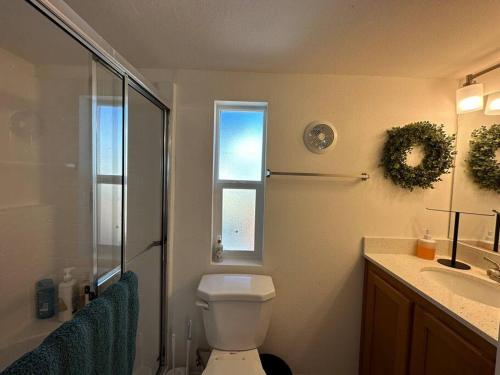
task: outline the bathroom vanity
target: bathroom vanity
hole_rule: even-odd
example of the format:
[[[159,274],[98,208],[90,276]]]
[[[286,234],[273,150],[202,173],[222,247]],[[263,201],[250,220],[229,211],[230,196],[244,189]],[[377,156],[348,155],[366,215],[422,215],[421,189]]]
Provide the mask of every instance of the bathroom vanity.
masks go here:
[[[365,271],[360,363],[360,374],[436,374],[493,375],[495,371],[496,348],[500,315],[500,300],[479,300],[483,298],[497,297],[500,287],[482,277],[483,269],[473,267],[470,274],[461,274],[454,270],[450,271],[436,262],[419,259],[411,254],[411,240],[401,240],[399,245],[390,245],[399,249],[395,252],[383,253],[380,249],[369,253],[382,243],[381,239],[365,239]],[[457,294],[451,289],[441,286],[432,279],[433,274],[448,274],[452,277],[472,277],[480,283],[484,283],[487,292],[471,296]]]

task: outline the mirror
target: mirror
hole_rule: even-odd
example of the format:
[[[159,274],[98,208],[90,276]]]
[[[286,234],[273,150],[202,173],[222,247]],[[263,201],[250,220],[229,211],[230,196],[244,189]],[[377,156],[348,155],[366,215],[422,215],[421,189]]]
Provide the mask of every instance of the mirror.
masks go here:
[[[469,172],[466,160],[469,155],[471,135],[474,130],[484,126],[489,128],[494,124],[500,124],[500,115],[485,115],[484,110],[472,112],[458,115],[457,126],[457,150],[456,163],[453,180],[453,187],[451,205],[452,210],[483,213],[493,215],[486,216],[461,215],[459,237],[460,242],[486,249],[491,250],[493,246],[493,237],[495,232],[496,216],[492,213],[493,208],[500,211],[500,194],[492,190],[481,189],[478,184],[474,182]],[[500,91],[500,70],[497,69],[481,77],[477,80],[484,84],[485,94],[485,104],[488,95]],[[449,232],[451,237],[453,233],[453,216],[450,221],[451,228]],[[496,152],[497,166],[500,161],[500,152]]]

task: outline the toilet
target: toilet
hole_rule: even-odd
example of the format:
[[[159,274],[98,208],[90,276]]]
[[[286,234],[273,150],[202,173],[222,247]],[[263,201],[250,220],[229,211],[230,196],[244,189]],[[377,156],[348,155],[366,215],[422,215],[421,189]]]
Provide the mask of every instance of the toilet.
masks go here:
[[[262,344],[266,336],[271,315],[273,300],[276,294],[271,277],[263,275],[237,274],[212,274],[202,276],[197,292],[198,299],[196,305],[201,308],[207,341],[213,349],[203,375],[265,375],[259,356],[257,348]]]

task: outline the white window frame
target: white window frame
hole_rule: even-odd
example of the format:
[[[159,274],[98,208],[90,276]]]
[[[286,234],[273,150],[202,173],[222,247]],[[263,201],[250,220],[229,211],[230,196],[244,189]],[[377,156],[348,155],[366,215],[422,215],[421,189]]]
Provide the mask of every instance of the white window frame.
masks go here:
[[[224,238],[222,241],[224,248],[223,259],[228,260],[241,259],[246,260],[261,261],[263,252],[264,218],[264,206],[266,175],[267,121],[267,116],[268,102],[215,101],[214,106],[214,131],[213,172],[212,211],[212,244],[211,255],[213,258],[213,247],[217,240],[218,235],[222,235],[222,193],[224,188],[235,189],[254,189],[256,192],[255,225],[254,251],[242,251],[229,249],[224,246]],[[261,181],[236,180],[218,180],[219,168],[219,154],[220,148],[219,141],[220,113],[225,110],[263,112],[264,116],[263,130],[262,149]]]

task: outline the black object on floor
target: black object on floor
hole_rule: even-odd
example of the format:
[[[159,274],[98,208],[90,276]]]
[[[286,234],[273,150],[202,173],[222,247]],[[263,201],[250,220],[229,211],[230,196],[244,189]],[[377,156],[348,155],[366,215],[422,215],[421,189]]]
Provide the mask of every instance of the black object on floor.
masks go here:
[[[284,360],[274,355],[270,354],[260,354],[260,359],[264,370],[267,375],[293,375],[290,368]]]

